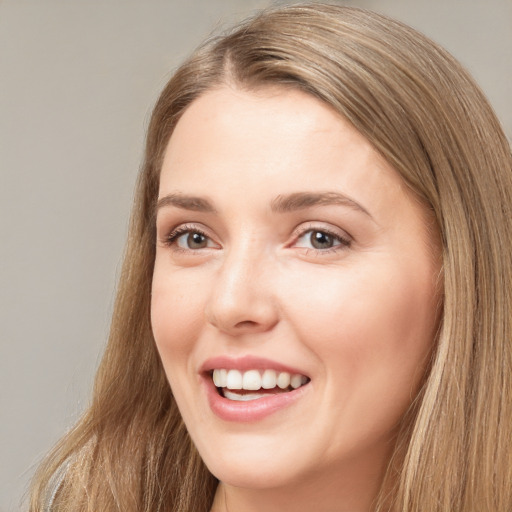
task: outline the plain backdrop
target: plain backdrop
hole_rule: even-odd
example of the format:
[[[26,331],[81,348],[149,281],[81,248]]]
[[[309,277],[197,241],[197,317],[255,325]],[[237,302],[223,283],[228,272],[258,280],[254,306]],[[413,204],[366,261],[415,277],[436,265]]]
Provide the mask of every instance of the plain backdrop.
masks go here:
[[[261,0],[0,0],[0,463],[0,512],[21,511],[20,502],[36,465],[56,440],[71,426],[88,402],[93,376],[105,342],[132,197],[132,190],[141,157],[144,134],[152,104],[175,67],[205,36],[273,2]],[[512,0],[360,0],[341,3],[375,9],[405,21],[444,45],[471,71],[494,105],[510,139],[512,135]]]

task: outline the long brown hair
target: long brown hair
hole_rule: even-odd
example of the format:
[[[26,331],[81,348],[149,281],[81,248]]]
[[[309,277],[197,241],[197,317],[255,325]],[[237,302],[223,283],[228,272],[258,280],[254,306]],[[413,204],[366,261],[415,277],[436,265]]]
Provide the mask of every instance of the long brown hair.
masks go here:
[[[298,88],[327,103],[364,135],[398,172],[420,200],[430,209],[443,245],[443,297],[441,325],[428,377],[404,424],[382,493],[374,509],[405,512],[512,511],[512,204],[512,159],[510,146],[487,100],[463,68],[445,51],[414,30],[384,16],[359,9],[322,4],[287,6],[265,11],[226,34],[206,42],[177,70],[156,103],[149,127],[144,164],[140,175],[108,346],[96,378],[92,405],[72,431],[58,444],[36,476],[30,510],[42,511],[54,474],[63,473],[52,511],[209,511],[217,482],[205,467],[188,437],[155,349],[149,315],[155,240],[154,211],[163,153],[174,128],[186,108],[205,91],[226,82],[248,89],[271,83]]]

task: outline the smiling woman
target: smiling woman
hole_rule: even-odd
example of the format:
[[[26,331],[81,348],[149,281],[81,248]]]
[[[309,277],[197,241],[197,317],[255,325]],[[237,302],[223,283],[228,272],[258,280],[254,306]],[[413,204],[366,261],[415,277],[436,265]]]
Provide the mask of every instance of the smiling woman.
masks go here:
[[[391,454],[397,428],[421,382],[437,329],[440,265],[439,248],[429,237],[427,212],[403,184],[401,178],[354,128],[325,104],[301,91],[265,86],[247,92],[233,85],[216,88],[197,99],[181,117],[167,146],[160,176],[160,198],[182,194],[199,199],[161,207],[157,217],[157,246],[152,289],[152,323],[154,336],[170,385],[189,434],[210,471],[220,480],[215,509],[266,510],[291,507],[294,495],[293,510],[315,510],[318,497],[309,487],[320,491],[327,510],[361,510],[368,510]],[[197,204],[211,204],[198,212]]]
[[[441,512],[509,511],[512,506],[511,479],[512,370],[511,337],[512,234],[511,229],[512,163],[510,147],[483,95],[452,57],[414,30],[380,15],[356,9],[317,4],[268,10],[224,36],[206,42],[174,75],[160,97],[152,117],[109,345],[97,378],[93,405],[74,430],[61,442],[39,473],[31,509],[40,511],[51,494],[50,510],[196,511]]]

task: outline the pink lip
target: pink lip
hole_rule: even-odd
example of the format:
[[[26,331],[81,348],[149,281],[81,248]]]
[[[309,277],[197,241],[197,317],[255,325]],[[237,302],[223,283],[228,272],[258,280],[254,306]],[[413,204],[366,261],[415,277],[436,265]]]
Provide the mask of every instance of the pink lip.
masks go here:
[[[302,371],[298,369],[264,358],[252,356],[245,356],[236,358],[224,356],[219,356],[217,357],[211,358],[204,362],[200,369],[200,373],[208,372],[217,369],[236,369],[242,371],[253,369],[261,369],[259,370],[271,369],[292,374],[296,374],[307,375]]]
[[[210,407],[214,413],[221,419],[226,421],[246,423],[258,421],[272,414],[289,406],[301,397],[309,386],[309,384],[288,392],[269,395],[255,400],[243,402],[229,400],[220,395],[211,378],[208,374],[203,374],[202,379],[203,387],[206,391],[207,396]]]
[[[283,393],[271,394],[255,400],[243,402],[229,400],[220,395],[212,380],[210,372],[214,369],[236,369],[242,371],[253,369],[270,369],[296,374],[306,375],[301,370],[264,358],[249,356],[234,358],[223,356],[207,359],[200,368],[203,386],[211,409],[219,418],[226,421],[247,423],[261,420],[270,415],[291,405],[299,399],[309,389],[309,384],[288,392]]]

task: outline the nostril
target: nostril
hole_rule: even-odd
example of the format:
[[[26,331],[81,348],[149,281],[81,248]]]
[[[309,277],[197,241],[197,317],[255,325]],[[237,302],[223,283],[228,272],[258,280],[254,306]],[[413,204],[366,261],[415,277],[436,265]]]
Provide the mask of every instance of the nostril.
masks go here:
[[[248,320],[239,322],[235,325],[235,327],[240,328],[248,328],[256,326],[257,324],[256,322]]]

